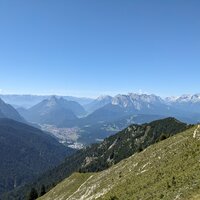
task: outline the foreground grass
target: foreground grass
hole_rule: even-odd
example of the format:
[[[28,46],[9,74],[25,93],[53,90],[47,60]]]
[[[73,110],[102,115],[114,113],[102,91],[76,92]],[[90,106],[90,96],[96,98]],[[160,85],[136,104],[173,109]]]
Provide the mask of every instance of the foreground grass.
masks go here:
[[[69,198],[73,193],[77,191],[79,187],[87,181],[92,175],[91,173],[83,174],[77,173],[75,173],[67,179],[58,184],[53,190],[53,194],[52,192],[47,193],[44,198],[46,199],[64,199],[62,200]],[[44,199],[43,198],[39,198],[42,199]]]
[[[96,199],[101,200],[153,200],[161,199],[168,200],[196,200],[200,199],[200,128],[196,126],[184,132],[156,144],[149,147],[141,153],[137,153],[129,158],[122,161],[119,164],[115,165],[107,170],[97,173],[91,174],[86,173],[84,174],[75,173],[70,177],[59,184],[44,196],[39,199],[42,200],[92,200]]]

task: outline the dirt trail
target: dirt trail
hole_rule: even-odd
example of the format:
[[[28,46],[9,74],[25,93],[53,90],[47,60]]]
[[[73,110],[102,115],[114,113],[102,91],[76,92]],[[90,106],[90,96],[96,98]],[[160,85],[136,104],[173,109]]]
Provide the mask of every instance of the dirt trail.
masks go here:
[[[199,134],[199,130],[200,126],[199,124],[196,129],[195,129],[193,134],[193,138],[196,138],[197,134],[198,132]]]

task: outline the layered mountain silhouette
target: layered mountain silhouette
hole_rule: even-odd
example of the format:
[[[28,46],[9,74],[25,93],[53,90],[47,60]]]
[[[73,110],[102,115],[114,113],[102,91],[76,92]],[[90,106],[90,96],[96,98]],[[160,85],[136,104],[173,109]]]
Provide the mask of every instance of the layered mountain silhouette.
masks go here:
[[[200,95],[184,95],[180,97],[169,97],[164,99],[158,96],[154,95],[140,94],[130,93],[126,95],[117,95],[113,97],[109,96],[101,96],[95,100],[83,106],[74,101],[70,101],[63,98],[57,97],[54,96],[44,100],[36,105],[28,109],[20,108],[17,109],[18,111],[27,121],[42,124],[52,124],[61,127],[68,127],[88,125],[97,124],[103,122],[112,122],[131,115],[143,114],[144,115],[158,115],[166,117],[172,116],[189,123],[195,123],[200,121]]]
[[[182,110],[188,111],[196,113],[199,113],[200,111],[200,94],[197,94],[193,95],[183,95],[179,97],[171,97],[171,98],[169,97],[165,99],[168,104],[174,107],[178,108]]]
[[[2,100],[0,98],[0,118],[8,118],[21,122],[25,122],[25,121],[21,115],[20,117],[20,115],[11,105],[7,104]]]
[[[172,116],[189,123],[195,123],[200,121],[200,95],[196,94],[197,95],[184,95],[178,98],[173,97],[169,97],[164,99],[158,96],[154,95],[140,94],[130,93],[126,95],[117,95],[114,97],[106,96],[102,96],[94,101],[89,105],[87,107],[93,106],[93,110],[94,112],[89,115],[88,118],[95,119],[98,121],[101,121],[103,117],[101,116],[106,116],[109,121],[118,118],[116,117],[132,114],[137,114],[158,115],[168,117]]]
[[[74,152],[72,149],[65,147],[59,143],[52,137],[38,129],[23,123],[18,122],[10,119],[0,119],[0,156],[1,160],[0,171],[0,194],[8,191],[23,185],[31,181],[34,177],[51,168],[59,164],[67,156]]]
[[[58,98],[54,96],[53,95],[50,99],[46,99],[34,106],[29,109],[18,109],[19,111],[25,118],[26,119],[31,122],[43,124],[50,124],[59,125],[72,120],[77,120],[78,116],[82,116],[86,114],[86,113],[83,107],[79,104],[77,102],[65,100],[64,98]]]
[[[20,107],[29,108],[37,104],[46,99],[52,98],[51,97],[51,95],[24,95],[10,94],[8,95],[4,94],[0,94],[0,99],[1,97],[3,101],[14,106],[14,107],[18,108]],[[73,101],[77,102],[82,105],[86,105],[92,102],[94,100],[90,98],[84,98],[86,97],[80,98],[82,97],[64,96],[55,96],[58,98],[62,97],[63,98],[69,101]]]
[[[84,106],[88,113],[91,113],[100,108],[105,106],[106,105],[111,103],[113,98],[112,97],[107,95],[102,95],[104,96],[101,96],[96,99],[90,103]]]
[[[198,98],[190,97],[181,98],[175,103],[173,98],[163,99],[160,97],[155,95],[139,94],[132,93],[125,95],[118,95],[114,97],[108,96],[101,96],[95,100],[91,104],[87,104],[84,109],[81,105],[75,102],[66,100],[62,98],[54,97],[54,96],[49,99],[46,99],[29,109],[18,108],[18,111],[27,121],[39,124],[47,124],[56,126],[58,128],[78,128],[76,133],[78,136],[78,142],[87,145],[103,139],[119,131],[133,123],[142,123],[164,118],[169,117],[174,117],[186,123],[197,123],[200,119],[200,113],[197,108],[196,112],[189,109],[183,109],[181,106],[180,101],[186,101],[182,99],[187,99],[187,102],[191,102],[194,107],[198,106],[199,102]],[[88,110],[87,116],[85,110]]]

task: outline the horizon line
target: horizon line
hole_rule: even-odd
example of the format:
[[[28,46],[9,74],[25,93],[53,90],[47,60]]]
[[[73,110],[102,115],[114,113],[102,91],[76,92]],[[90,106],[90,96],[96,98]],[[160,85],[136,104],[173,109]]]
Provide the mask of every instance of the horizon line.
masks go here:
[[[200,94],[200,93],[196,93],[190,94],[192,93],[187,93],[179,95],[176,95],[164,96],[153,93],[141,92],[130,92],[126,93],[117,93],[114,95],[106,94],[102,94],[95,96],[81,96],[75,95],[71,94],[73,95],[68,94],[70,95],[64,94],[53,94],[55,93],[49,94],[42,94],[36,93],[38,94],[32,93],[0,93],[1,96],[7,96],[5,95],[10,96],[49,96],[66,97],[83,98],[94,99],[104,96],[107,96],[114,97],[118,95],[127,95],[131,94],[144,95],[154,95],[162,98],[166,98],[171,97],[178,98],[182,96],[192,96]]]

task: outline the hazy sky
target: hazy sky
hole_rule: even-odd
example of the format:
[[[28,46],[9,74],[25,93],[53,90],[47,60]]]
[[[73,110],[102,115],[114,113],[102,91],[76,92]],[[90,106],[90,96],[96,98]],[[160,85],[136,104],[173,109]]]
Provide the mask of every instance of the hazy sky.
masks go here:
[[[80,0],[0,0],[0,93],[7,93],[57,94],[83,96],[97,96],[101,94],[112,94],[134,92],[141,92],[154,93],[162,96],[177,95],[184,93],[195,93],[200,92],[200,0],[194,0]]]

